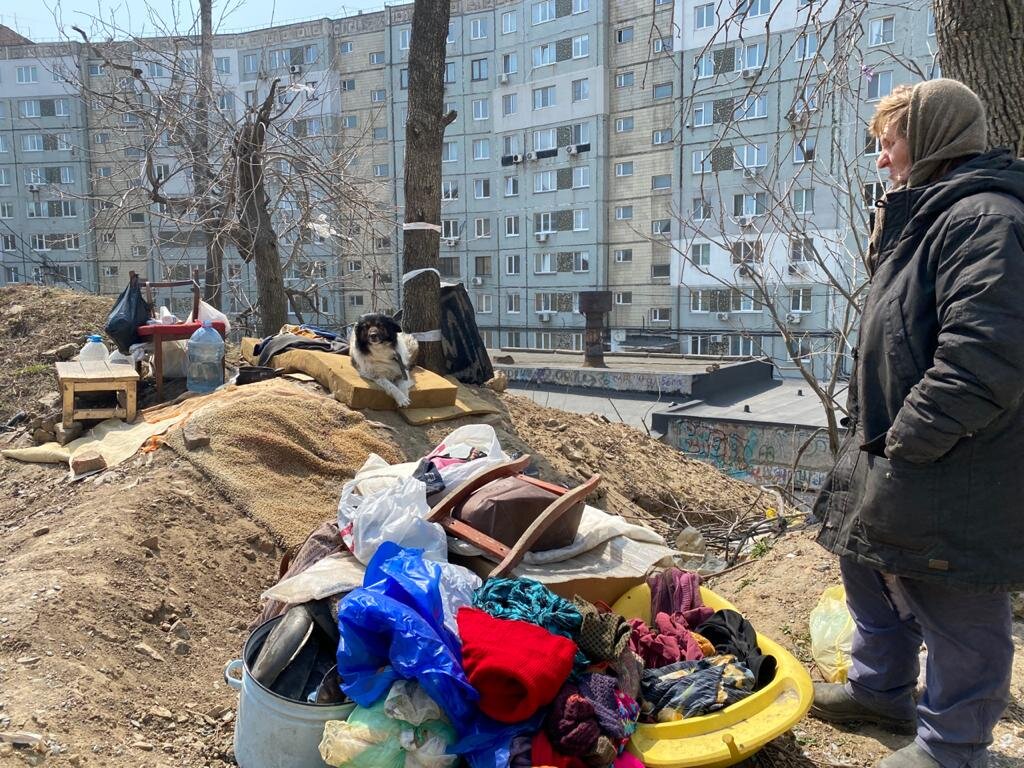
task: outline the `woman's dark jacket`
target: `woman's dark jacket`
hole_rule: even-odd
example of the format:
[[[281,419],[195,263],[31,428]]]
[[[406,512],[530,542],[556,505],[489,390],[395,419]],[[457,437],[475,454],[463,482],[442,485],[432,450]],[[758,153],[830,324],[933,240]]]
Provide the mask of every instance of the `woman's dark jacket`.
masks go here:
[[[973,158],[936,183],[889,193],[885,202],[884,226],[862,315],[850,407],[854,428],[818,498],[814,509],[824,523],[818,540],[829,550],[885,572],[973,588],[1011,589],[1024,587],[1024,201],[1024,162],[998,150]]]

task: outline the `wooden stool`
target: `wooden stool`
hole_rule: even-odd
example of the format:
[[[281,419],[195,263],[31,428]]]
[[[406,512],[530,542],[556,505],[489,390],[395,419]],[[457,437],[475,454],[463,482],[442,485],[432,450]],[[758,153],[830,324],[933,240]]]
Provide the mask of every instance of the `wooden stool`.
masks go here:
[[[137,384],[140,377],[131,364],[110,364],[106,362],[90,361],[86,362],[64,362],[55,364],[62,393],[64,427],[71,427],[74,421],[89,419],[100,419],[117,418],[130,422],[135,419],[137,408]],[[105,408],[76,408],[75,395],[87,392],[111,392],[116,394],[118,406]]]

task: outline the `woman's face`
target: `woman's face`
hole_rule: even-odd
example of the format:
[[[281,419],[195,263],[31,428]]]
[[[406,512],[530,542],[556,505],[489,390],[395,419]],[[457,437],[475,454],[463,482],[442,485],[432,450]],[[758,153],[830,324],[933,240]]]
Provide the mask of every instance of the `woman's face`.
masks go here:
[[[890,120],[881,138],[881,152],[878,157],[877,162],[878,169],[888,168],[891,183],[894,187],[905,183],[909,175],[911,167],[908,144],[906,138],[898,134],[895,121]]]

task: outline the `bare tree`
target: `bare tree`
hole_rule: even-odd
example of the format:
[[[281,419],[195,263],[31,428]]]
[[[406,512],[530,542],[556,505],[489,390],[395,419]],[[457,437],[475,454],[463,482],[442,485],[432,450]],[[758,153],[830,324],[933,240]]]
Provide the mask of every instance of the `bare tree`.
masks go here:
[[[990,143],[994,146],[1012,148],[1018,156],[1024,156],[1024,5],[1013,0],[934,0],[935,25],[939,48],[939,61],[944,75],[962,81],[978,94],[986,105]]]
[[[415,0],[409,59],[409,108],[406,129],[405,192],[405,221],[408,226],[404,233],[403,272],[407,274],[420,270],[427,270],[410,277],[403,294],[403,328],[410,333],[440,332],[439,267],[441,187],[441,158],[444,130],[457,116],[455,112],[444,113],[444,85],[445,55],[450,13],[449,0]],[[432,371],[445,373],[445,361],[440,338],[427,338],[420,343],[420,364]]]
[[[328,86],[260,77],[259,99],[248,102],[237,117],[234,94],[220,87],[213,74],[212,45],[208,3],[204,0],[200,35],[138,38],[110,22],[99,22],[101,43],[76,26],[89,54],[109,76],[97,79],[83,75],[76,84],[93,110],[105,141],[89,148],[96,166],[130,156],[91,193],[97,210],[96,230],[111,231],[142,211],[159,220],[159,234],[153,248],[166,273],[180,272],[189,247],[206,247],[206,293],[215,305],[228,295],[248,329],[263,335],[275,334],[288,319],[289,309],[302,322],[319,318],[329,270],[325,260],[340,262],[346,255],[373,256],[360,251],[360,233],[393,230],[394,210],[380,202],[375,183],[352,174],[350,168],[363,150],[365,136],[347,139],[321,107],[333,96]],[[227,244],[255,266],[256,303],[231,280],[223,291],[223,258]],[[393,289],[382,281],[372,300],[393,306]],[[373,274],[385,272],[373,263]]]

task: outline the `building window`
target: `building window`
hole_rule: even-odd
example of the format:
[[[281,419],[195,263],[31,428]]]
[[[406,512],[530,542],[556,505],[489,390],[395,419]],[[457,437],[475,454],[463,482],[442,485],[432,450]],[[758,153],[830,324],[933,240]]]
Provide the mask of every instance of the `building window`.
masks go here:
[[[766,106],[766,97],[762,95],[760,96],[754,96],[738,97],[733,115],[735,120],[748,120],[766,117],[767,113]]]
[[[489,106],[490,102],[489,99],[475,99],[472,101],[473,119],[479,121],[489,119]]]
[[[386,90],[381,89],[371,90],[371,102],[376,103],[382,103],[386,101]]]
[[[535,232],[550,233],[554,231],[553,226],[553,217],[551,212],[545,212],[541,213],[535,214]]]
[[[88,66],[88,72],[90,76],[100,76],[105,74],[105,67],[103,64],[95,63],[90,63]]]
[[[518,17],[516,11],[509,11],[503,13],[501,17],[502,23],[502,34],[511,34],[516,32],[518,25],[517,21]]]
[[[875,207],[878,201],[884,197],[885,193],[885,185],[880,182],[866,183],[863,188],[863,207],[869,209]]]
[[[442,201],[451,201],[459,199],[459,188],[458,181],[444,180],[442,183]]]
[[[485,178],[481,179],[474,179],[474,195],[475,199],[487,199],[491,197],[490,183],[490,179]]]
[[[633,220],[633,206],[619,206],[615,208],[615,219],[621,221]]]
[[[632,132],[634,129],[635,121],[633,116],[625,117],[616,119],[615,128],[616,133],[621,133]]]
[[[521,256],[518,254],[511,254],[506,256],[505,263],[505,274],[508,276],[515,276],[521,274]]]
[[[793,205],[794,213],[801,214],[808,214],[813,213],[814,207],[814,189],[795,189],[793,192]]]
[[[231,62],[230,57],[215,57],[215,68],[218,73],[227,74],[231,72]]]
[[[672,133],[670,129],[653,130],[652,137],[652,145],[657,146],[671,144],[672,142]]]
[[[452,219],[442,219],[442,233],[441,235],[442,239],[451,240],[457,240],[459,237],[460,228],[458,220]]]
[[[471,34],[470,35],[471,40],[478,40],[487,38],[488,34],[487,18],[476,18],[471,20],[470,29]]]
[[[694,21],[694,28],[698,30],[703,29],[711,28],[715,26],[715,3],[707,3],[699,5],[695,8]]]
[[[488,314],[492,313],[492,294],[476,293],[476,312],[482,314]]]
[[[533,89],[533,109],[537,110],[554,106],[556,104],[555,95],[555,85]]]
[[[617,88],[632,87],[635,81],[635,76],[633,71],[623,72],[617,73],[615,83]]]
[[[505,237],[517,237],[520,235],[519,216],[515,215],[505,216]]]
[[[818,35],[814,32],[808,32],[798,37],[796,43],[796,60],[799,61],[813,59],[817,53],[818,49]]]
[[[702,127],[712,125],[713,121],[713,104],[711,101],[694,103],[693,109],[693,113],[692,127]]]
[[[442,162],[455,162],[459,160],[458,143],[456,142],[444,142],[442,149]]]
[[[657,38],[653,41],[652,48],[654,54],[659,54],[665,52],[672,52],[672,40],[669,36],[665,38]]]
[[[616,263],[632,263],[633,259],[633,253],[632,249],[620,249],[614,251],[614,258]]]
[[[503,137],[503,147],[502,156],[512,156],[520,153],[519,144],[519,135],[507,135]]]
[[[652,183],[651,187],[653,191],[666,191],[671,189],[671,174],[664,174],[662,175],[656,175],[652,176]]]
[[[409,81],[408,68],[404,68],[400,70],[400,89],[404,90],[408,89]]]
[[[11,202],[0,202],[0,219],[11,219],[14,215],[14,204]]]
[[[573,231],[585,231],[589,230],[589,209],[573,209]]]
[[[710,267],[710,243],[692,243],[690,247],[689,259],[692,264],[697,267]]]
[[[891,70],[886,70],[872,73],[869,77],[867,90],[868,92],[868,100],[877,100],[882,98],[891,94],[893,87],[893,74]]]
[[[759,144],[745,145],[740,147],[735,150],[734,165],[734,169],[748,169],[752,168],[763,167],[767,165],[767,143],[757,143]]]
[[[669,323],[671,319],[671,308],[665,307],[656,307],[649,310],[649,319],[651,323]]]
[[[572,81],[572,102],[578,102],[590,99],[589,78],[583,78]]]
[[[386,62],[385,53],[382,51],[377,51],[369,53],[369,63],[372,65],[384,65]]]
[[[18,66],[16,70],[16,79],[18,84],[27,84],[38,83],[39,81],[38,66]]]
[[[811,311],[812,293],[812,288],[795,288],[791,290],[790,297],[790,311],[796,313],[807,313]]]
[[[488,239],[492,237],[491,220],[489,217],[478,217],[474,219],[474,235],[476,239]]]
[[[815,261],[815,250],[813,238],[804,236],[791,236],[789,243],[789,258],[791,262],[811,262]]]
[[[488,79],[489,75],[489,59],[485,58],[475,59],[471,61],[471,77],[472,81],[483,81]]]
[[[556,175],[554,170],[535,172],[534,177],[534,193],[552,192],[556,190]]]
[[[380,178],[389,176],[389,164],[375,164],[373,170],[374,176]]]
[[[555,0],[540,0],[540,2],[534,2],[532,6],[532,23],[535,25],[552,21],[556,18],[556,8]]]
[[[475,258],[475,275],[483,277],[492,275],[492,260],[490,256],[479,256]]]
[[[934,11],[930,7],[927,14],[926,30],[927,36],[933,36],[936,34],[935,25],[935,16]]]
[[[771,0],[742,0],[738,5],[738,14],[742,17],[755,17],[769,14],[771,11]]]
[[[699,221],[709,220],[712,216],[712,209],[710,201],[702,197],[692,198],[691,211],[691,215],[694,220]]]
[[[516,92],[510,94],[504,94],[502,97],[502,112],[503,116],[508,116],[517,113],[517,103],[518,101]]]
[[[581,35],[572,37],[572,58],[577,59],[587,57],[589,54],[589,35]]]
[[[399,33],[399,50],[408,50],[410,46],[411,29],[402,29]]]
[[[473,156],[474,160],[486,160],[490,159],[490,139],[475,139],[473,142]]]
[[[710,151],[705,149],[694,150],[691,155],[691,169],[694,174],[703,174],[711,171],[711,160]]]
[[[634,37],[634,29],[631,25],[626,27],[622,27],[616,30],[616,42],[620,44],[631,42]]]
[[[759,240],[744,240],[731,243],[731,264],[745,264],[761,261],[763,249],[763,243]]]
[[[534,46],[532,50],[533,66],[537,68],[548,65],[553,65],[556,61],[556,52],[555,45],[550,43]]]
[[[0,238],[0,250],[7,252],[15,251],[17,246],[17,241],[15,235],[3,234]]]
[[[573,189],[589,188],[590,184],[590,166],[579,166],[573,168]]]
[[[577,14],[589,11],[590,7],[590,0],[572,0],[572,14]]]
[[[714,57],[710,51],[708,51],[695,58],[694,63],[694,79],[701,79],[713,77],[715,73],[714,68],[715,68]]]
[[[667,82],[659,83],[654,85],[653,94],[653,98],[656,100],[664,99],[672,97],[672,82]]]
[[[457,75],[456,65],[454,62],[446,62],[444,71],[443,82],[446,84],[455,84]]]
[[[766,43],[762,42],[746,44],[743,48],[741,57],[737,61],[737,69],[761,69],[766,63]]]
[[[614,295],[614,304],[620,306],[632,305],[632,292],[616,292]]]
[[[671,234],[671,219],[658,219],[652,221],[652,234],[656,236],[667,236]]]
[[[760,216],[765,214],[767,210],[767,194],[762,192],[757,193],[737,194],[734,197],[733,215],[737,217],[744,216]]]
[[[794,147],[794,163],[802,163],[813,162],[815,158],[816,137],[808,136],[801,141],[798,141]]]
[[[519,196],[519,180],[518,176],[505,176],[505,196],[510,197]]]
[[[508,75],[516,73],[518,70],[518,54],[513,52],[514,53],[507,53],[502,55],[502,72]]]
[[[894,43],[895,21],[894,15],[871,20],[869,24],[869,46],[875,46]]]
[[[616,177],[627,177],[633,175],[634,165],[632,161],[628,161],[626,162],[620,162],[615,164],[615,173]]]

